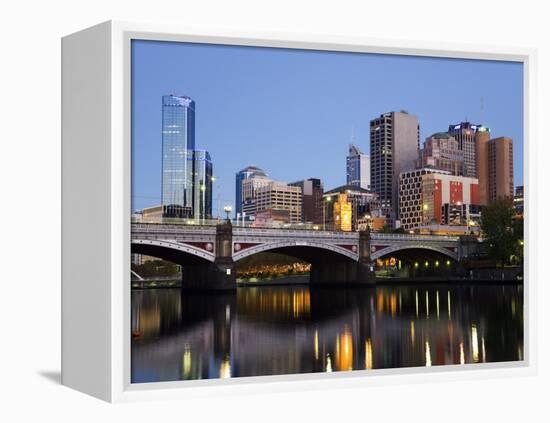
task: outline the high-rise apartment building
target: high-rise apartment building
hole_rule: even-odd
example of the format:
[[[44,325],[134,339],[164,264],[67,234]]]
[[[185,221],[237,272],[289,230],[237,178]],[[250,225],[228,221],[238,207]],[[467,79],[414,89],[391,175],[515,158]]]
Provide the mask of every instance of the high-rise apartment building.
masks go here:
[[[323,217],[323,186],[321,180],[316,178],[311,178],[304,180],[287,184],[290,186],[296,186],[301,188],[302,192],[302,221],[305,223],[321,224]]]
[[[288,223],[300,223],[302,220],[302,192],[300,187],[296,186],[291,186],[282,182],[272,181],[266,185],[258,188],[255,192],[255,213],[260,213],[268,211],[273,214],[277,214],[278,211],[288,211]]]
[[[488,171],[489,175],[488,192],[489,203],[495,201],[499,198],[513,198],[514,194],[513,148],[513,143],[511,138],[505,137],[500,137],[489,140],[488,145]]]
[[[368,155],[361,152],[361,151],[355,144],[349,144],[349,153],[346,159],[346,184],[370,190],[370,159]]]
[[[249,166],[236,173],[235,195],[235,216],[242,214],[243,210],[243,202],[253,198],[254,192],[254,185],[247,187],[253,191],[243,196],[243,181],[250,179],[263,180],[269,182],[270,180],[266,172],[259,168],[255,166]]]
[[[490,136],[490,129],[485,127],[478,127],[475,138],[475,149],[476,173],[479,183],[479,205],[483,206],[489,204],[489,162],[488,157]]]
[[[195,147],[195,102],[190,98],[185,96],[165,95],[162,99],[162,177],[161,202],[165,215],[175,217],[191,217],[193,213],[193,151]]]
[[[404,111],[400,112],[388,112],[370,121],[371,188],[379,196],[381,207],[390,211],[389,221],[392,223],[399,215],[399,175],[403,172],[414,168],[419,156],[419,125],[416,117]]]
[[[432,135],[425,140],[424,147],[420,150],[417,168],[433,168],[448,171],[455,175],[464,175],[464,155],[463,151],[459,149],[458,141],[448,133],[440,132]]]
[[[476,169],[476,134],[480,128],[484,128],[483,125],[476,125],[469,122],[459,122],[461,123],[449,125],[448,133],[458,141],[459,148],[464,154],[465,171],[463,176],[476,177],[477,174]]]

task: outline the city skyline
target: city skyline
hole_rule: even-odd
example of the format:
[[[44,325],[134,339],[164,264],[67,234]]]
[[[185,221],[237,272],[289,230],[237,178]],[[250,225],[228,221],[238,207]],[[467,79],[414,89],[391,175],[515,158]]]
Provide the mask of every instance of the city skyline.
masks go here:
[[[241,169],[254,164],[267,171],[273,179],[287,181],[320,178],[327,190],[344,183],[346,178],[344,162],[351,140],[369,155],[369,121],[383,113],[405,109],[418,118],[420,126],[420,147],[431,134],[443,131],[451,124],[466,119],[491,127],[492,137],[507,136],[514,140],[514,186],[523,184],[523,142],[522,71],[521,64],[514,63],[347,53],[140,41],[133,43],[133,167],[132,210],[160,204],[161,130],[159,105],[162,95],[173,93],[191,97],[196,103],[196,144],[210,151],[215,167],[214,197],[223,204],[235,205],[235,174]],[[407,92],[392,88],[380,93],[372,83],[373,75],[380,79],[380,62],[387,73],[382,82],[402,87],[412,76],[402,70],[404,60],[418,85],[430,75],[434,87],[422,87],[423,96],[414,101],[418,86],[411,84]],[[442,105],[441,86],[445,86],[450,95]],[[469,102],[464,99],[464,85],[470,85]],[[215,62],[224,65],[225,73],[220,72],[220,67],[208,67]],[[326,95],[329,87],[340,87],[343,91],[331,90],[332,97]],[[341,75],[350,76],[354,81],[337,79]],[[465,107],[470,110],[462,117],[458,115]],[[365,103],[363,99],[365,93],[373,94]],[[432,75],[446,72],[434,80]],[[322,77],[332,77],[324,84]],[[352,140],[352,127],[356,135]],[[435,68],[427,74],[427,68]]]

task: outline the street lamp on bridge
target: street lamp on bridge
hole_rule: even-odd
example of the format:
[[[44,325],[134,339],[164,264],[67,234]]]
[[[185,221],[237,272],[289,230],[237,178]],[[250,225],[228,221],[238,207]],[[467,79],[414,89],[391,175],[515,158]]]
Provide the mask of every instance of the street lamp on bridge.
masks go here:
[[[323,202],[323,231],[327,230],[326,229],[326,210],[327,204],[331,202],[332,200],[333,199],[329,196],[328,196],[326,197],[325,198],[325,202]]]
[[[226,213],[226,217],[228,221],[230,220],[229,215],[232,211],[232,207],[230,205],[226,205],[225,207],[224,205],[224,212]]]

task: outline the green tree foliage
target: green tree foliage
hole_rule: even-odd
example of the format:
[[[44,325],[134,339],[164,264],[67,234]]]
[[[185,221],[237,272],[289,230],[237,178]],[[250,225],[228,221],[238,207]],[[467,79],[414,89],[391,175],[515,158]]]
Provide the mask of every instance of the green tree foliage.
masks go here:
[[[482,211],[481,222],[481,226],[484,236],[488,255],[497,261],[500,266],[516,261],[518,257],[523,257],[523,224],[522,219],[514,219],[514,212],[513,203],[510,198],[501,198],[484,207]]]

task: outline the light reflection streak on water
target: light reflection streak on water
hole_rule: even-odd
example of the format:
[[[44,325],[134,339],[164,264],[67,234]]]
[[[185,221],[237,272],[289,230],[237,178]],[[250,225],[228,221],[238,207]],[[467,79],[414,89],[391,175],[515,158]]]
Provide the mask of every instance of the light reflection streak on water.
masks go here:
[[[430,346],[429,341],[426,341],[425,344],[425,366],[427,367],[431,367],[432,364]]]
[[[460,343],[460,363],[461,365],[465,364],[465,360],[464,345],[463,341],[462,340]]]
[[[439,320],[440,313],[439,308],[439,292],[437,289],[436,294],[436,312],[437,320]]]
[[[372,342],[370,338],[366,340],[365,349],[365,368],[369,370],[373,368],[373,359]]]
[[[428,320],[429,316],[429,297],[428,290],[426,290],[426,296],[425,294],[426,304],[426,317]]]
[[[479,355],[478,338],[477,329],[476,325],[472,325],[471,328],[472,348],[472,358],[474,362],[479,362]]]
[[[318,331],[316,328],[314,336],[314,349],[315,359],[318,360],[319,358],[319,344]]]
[[[451,294],[449,290],[448,292],[447,299],[448,315],[448,319],[451,320]]]

